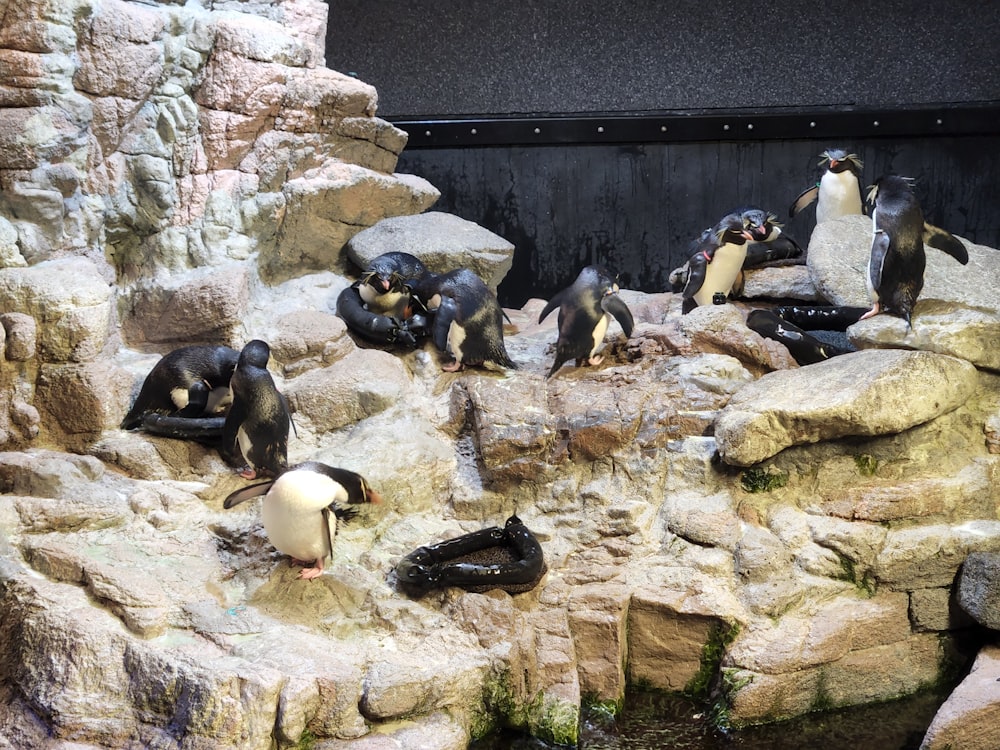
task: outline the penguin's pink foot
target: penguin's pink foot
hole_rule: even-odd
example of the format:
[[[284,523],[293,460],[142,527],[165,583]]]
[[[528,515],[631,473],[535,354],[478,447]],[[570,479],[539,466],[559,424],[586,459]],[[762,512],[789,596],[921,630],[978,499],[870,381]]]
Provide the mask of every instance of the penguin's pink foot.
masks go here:
[[[858,320],[863,320],[874,316],[880,313],[880,302],[875,302],[872,309],[862,315]]]
[[[318,559],[313,567],[304,568],[299,574],[298,579],[309,580],[319,577],[323,571],[323,563],[322,559]]]
[[[462,369],[462,361],[456,360],[453,362],[442,366],[442,370],[448,372],[456,372]]]
[[[246,479],[254,479],[258,477],[257,472],[251,467],[247,466],[238,472],[239,476]]]
[[[604,355],[595,355],[588,358],[588,363],[593,366],[599,365],[604,359]]]

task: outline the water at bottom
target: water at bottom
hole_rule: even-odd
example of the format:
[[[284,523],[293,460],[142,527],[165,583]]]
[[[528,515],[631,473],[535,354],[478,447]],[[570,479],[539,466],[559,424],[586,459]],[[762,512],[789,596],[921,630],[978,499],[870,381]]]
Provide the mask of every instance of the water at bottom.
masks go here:
[[[918,750],[922,738],[944,696],[930,691],[889,703],[848,708],[811,714],[781,723],[722,732],[714,728],[704,715],[704,706],[679,696],[654,692],[632,691],[627,696],[622,714],[615,719],[597,712],[586,712],[581,726],[579,750],[806,750],[814,748],[825,750]],[[474,743],[469,750],[551,750],[554,746],[526,736],[504,733]]]

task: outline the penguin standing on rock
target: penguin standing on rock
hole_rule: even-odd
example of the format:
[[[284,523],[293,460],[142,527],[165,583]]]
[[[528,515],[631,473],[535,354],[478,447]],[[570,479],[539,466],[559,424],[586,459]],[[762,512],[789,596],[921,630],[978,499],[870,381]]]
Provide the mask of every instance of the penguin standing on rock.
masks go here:
[[[789,209],[789,214],[792,218],[816,200],[816,220],[817,224],[846,215],[863,215],[862,192],[860,183],[863,163],[857,155],[842,149],[828,149],[822,153],[819,166],[824,167],[824,172],[819,182],[801,193]]]
[[[323,573],[325,557],[332,555],[333,541],[339,522],[347,522],[357,515],[357,508],[340,508],[340,504],[380,503],[381,499],[360,474],[310,460],[281,473],[276,479],[246,487],[230,494],[223,503],[224,508],[230,509],[249,499],[263,495],[262,520],[266,536],[278,551],[293,558],[293,563],[305,566],[297,578],[309,580],[317,577]]]
[[[120,425],[122,429],[131,430],[141,426],[145,415],[152,414],[170,415],[185,418],[195,418],[214,415],[224,410],[231,399],[229,384],[240,353],[227,346],[194,345],[176,349],[163,356],[154,366],[143,382],[139,393]]]
[[[923,286],[926,261],[924,243],[950,255],[963,265],[968,262],[968,254],[963,244],[948,232],[925,222],[919,202],[913,192],[911,179],[894,175],[886,175],[879,179],[869,192],[869,200],[872,204],[873,236],[867,280],[873,307],[860,318],[869,318],[881,312],[903,318],[910,328],[913,308]]]
[[[267,368],[270,352],[268,344],[260,340],[251,340],[241,351],[231,382],[233,402],[224,424],[222,434],[222,455],[228,459],[235,459],[240,453],[247,465],[240,475],[251,479],[261,475],[276,476],[287,468],[287,443],[291,417],[285,398],[277,389]]]
[[[696,306],[725,303],[741,275],[742,267],[747,251],[747,243],[756,240],[747,220],[740,213],[731,213],[720,220],[711,233],[702,235],[702,241],[688,262],[689,271],[683,293],[684,301],[681,313],[687,313]]]
[[[432,330],[434,341],[438,348],[451,354],[455,360],[441,368],[449,372],[459,371],[464,365],[482,365],[488,369],[504,368],[516,369],[517,365],[511,360],[506,350],[503,334],[504,313],[493,293],[481,278],[471,270],[463,268],[441,275],[429,274],[413,286],[413,293],[434,316]]]
[[[585,359],[590,365],[598,365],[603,359],[603,355],[598,355],[612,316],[618,321],[627,337],[631,335],[634,324],[630,310],[618,294],[619,288],[614,277],[604,267],[594,265],[583,268],[571,286],[555,294],[542,311],[538,319],[539,324],[558,306],[559,310],[558,322],[559,330],[555,360],[547,376],[551,377],[567,360],[575,359],[579,367]]]

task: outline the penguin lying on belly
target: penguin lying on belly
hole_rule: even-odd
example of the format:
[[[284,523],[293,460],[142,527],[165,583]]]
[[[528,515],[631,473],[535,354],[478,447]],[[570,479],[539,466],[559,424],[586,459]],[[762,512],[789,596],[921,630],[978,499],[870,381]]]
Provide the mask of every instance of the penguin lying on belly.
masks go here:
[[[291,416],[285,398],[278,390],[267,368],[270,352],[268,344],[261,340],[252,340],[242,349],[231,382],[233,403],[226,417],[222,432],[222,445],[220,451],[227,461],[234,462],[240,454],[248,466],[239,473],[249,479],[264,475],[276,476],[287,468],[287,445]]]
[[[340,504],[380,503],[381,499],[360,474],[311,460],[284,471],[275,480],[259,483],[233,492],[224,500],[223,508],[230,509],[252,498],[263,496],[262,521],[268,539],[278,551],[293,558],[293,563],[305,566],[297,578],[309,580],[317,577],[323,573],[325,557],[332,556],[333,541],[339,523],[353,519],[358,513],[357,508],[342,508]]]
[[[184,418],[195,418],[222,413],[231,401],[230,381],[240,353],[227,346],[194,345],[176,349],[163,356],[154,366],[143,382],[138,395],[120,425],[122,429],[131,430],[140,427],[146,415],[154,414],[169,415]]]
[[[881,312],[904,318],[909,328],[914,305],[923,287],[926,262],[924,244],[945,252],[964,265],[968,263],[968,254],[963,244],[948,232],[925,222],[919,202],[913,192],[911,179],[888,174],[879,179],[869,192],[869,200],[872,204],[873,236],[866,283],[874,306],[862,316],[864,320]]]
[[[503,330],[504,314],[494,294],[480,277],[470,270],[462,268],[442,275],[429,274],[413,286],[413,294],[434,316],[432,331],[434,342],[439,349],[452,355],[454,362],[441,367],[445,371],[454,372],[467,365],[481,365],[489,369],[505,368],[516,369],[517,365],[510,359],[504,343]]]
[[[342,291],[337,300],[336,307],[337,313],[354,333],[377,343],[417,345],[417,336],[426,335],[427,322],[426,317],[414,311],[411,302],[411,285],[427,274],[427,269],[419,259],[412,255],[402,252],[390,252],[374,258],[358,281]]]
[[[579,367],[585,359],[590,365],[598,365],[604,356],[596,354],[602,345],[612,316],[618,321],[627,337],[631,335],[634,324],[630,310],[618,294],[619,288],[614,277],[602,266],[588,266],[583,268],[572,285],[554,295],[541,312],[538,319],[539,324],[555,309],[559,308],[558,324],[559,329],[555,360],[546,378],[550,377],[568,360],[575,359]]]

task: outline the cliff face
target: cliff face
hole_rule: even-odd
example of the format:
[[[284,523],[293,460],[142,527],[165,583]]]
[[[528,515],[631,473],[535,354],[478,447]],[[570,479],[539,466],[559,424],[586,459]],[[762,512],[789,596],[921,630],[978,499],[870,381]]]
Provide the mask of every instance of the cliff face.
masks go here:
[[[445,267],[474,266],[494,284],[510,266],[510,244],[443,215],[424,214],[437,192],[421,178],[392,173],[406,136],[377,117],[374,89],[322,66],[326,4],[310,1],[169,3],[0,0],[0,632],[0,747],[78,746],[184,748],[360,747],[465,747],[470,738],[504,722],[566,744],[575,741],[582,700],[620,701],[629,680],[677,690],[716,684],[736,723],[773,720],[822,707],[890,699],[938,679],[971,623],[951,604],[954,578],[967,554],[1000,552],[1000,389],[996,354],[998,279],[990,248],[968,248],[978,299],[956,301],[930,279],[909,331],[880,316],[856,329],[853,341],[872,348],[799,369],[783,347],[748,330],[739,305],[700,308],[682,317],[677,296],[623,292],[637,323],[628,342],[612,323],[606,361],[598,367],[565,367],[549,380],[556,315],[539,324],[540,300],[510,314],[507,343],[517,371],[441,373],[433,348],[383,351],[353,339],[333,310],[338,293],[351,283],[347,260],[394,250],[420,252]],[[188,342],[242,345],[256,337],[271,344],[274,378],[295,412],[289,461],[317,460],[361,472],[386,500],[340,530],[326,575],[303,582],[262,533],[257,505],[223,511],[222,498],[243,483],[210,447],[116,429],[139,384],[160,354]],[[420,546],[500,523],[515,511],[542,542],[549,573],[530,593],[435,591],[416,601],[400,589],[393,570],[401,558]],[[814,235],[806,266],[755,272],[747,287],[781,283],[854,302],[871,225],[859,218]]]

